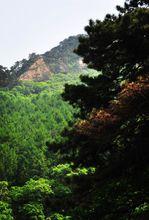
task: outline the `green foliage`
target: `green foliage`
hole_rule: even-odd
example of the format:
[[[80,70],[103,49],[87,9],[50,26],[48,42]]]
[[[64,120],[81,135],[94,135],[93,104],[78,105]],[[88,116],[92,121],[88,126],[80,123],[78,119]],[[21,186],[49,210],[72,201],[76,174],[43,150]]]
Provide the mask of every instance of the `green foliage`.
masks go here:
[[[101,73],[81,76],[81,83],[78,75],[66,74],[55,75],[50,81],[37,83],[31,82],[24,82],[20,83],[12,89],[0,89],[1,104],[0,109],[0,181],[0,220],[19,220],[33,219],[46,220],[67,220],[71,219],[86,220],[98,219],[105,220],[125,220],[148,219],[149,213],[149,189],[148,142],[148,126],[149,118],[148,114],[149,84],[149,79],[147,75],[148,67],[148,53],[149,45],[147,40],[148,34],[148,0],[126,0],[124,7],[117,7],[119,15],[107,15],[103,21],[91,21],[86,28],[87,36],[80,37],[80,44],[76,52],[83,57],[85,62],[92,68],[101,71]],[[67,83],[62,97],[78,108],[74,108],[62,100],[60,95],[64,88],[64,83]],[[84,120],[75,120],[74,115],[78,114],[80,109]],[[74,68],[69,56],[65,62],[70,64],[69,68]],[[59,52],[55,53],[54,48],[53,60],[59,57]],[[36,60],[36,54],[31,54],[30,61]]]
[[[107,15],[103,21],[95,20],[97,21],[90,20],[89,25],[84,28],[87,34],[79,38],[80,43],[76,51],[77,54],[82,56],[87,66],[102,72],[97,77],[90,77],[82,76],[80,85],[66,85],[63,98],[72,104],[81,108],[81,117],[85,119],[77,122],[72,130],[65,131],[64,136],[68,136],[66,142],[62,144],[60,150],[63,155],[64,160],[68,163],[72,164],[76,168],[65,175],[69,176],[73,172],[78,171],[71,183],[73,190],[73,207],[75,207],[71,213],[74,219],[85,219],[89,220],[94,219],[110,220],[119,219],[148,219],[149,214],[148,209],[148,179],[149,175],[148,170],[148,145],[149,141],[148,136],[148,125],[149,119],[148,114],[149,82],[147,73],[149,69],[148,62],[149,58],[148,53],[149,49],[148,36],[148,32],[149,28],[148,24],[149,16],[148,1],[132,1],[127,0],[123,8],[117,7],[120,13],[117,15]],[[88,167],[94,167],[94,172],[88,172]]]
[[[24,205],[22,210],[21,211],[21,212],[23,215],[22,219],[34,220],[36,219],[41,220],[45,220],[45,216],[43,212],[43,206],[41,204],[35,203],[28,203],[30,204],[26,204]]]
[[[50,215],[50,219],[53,220],[69,220],[73,219],[69,216],[63,216],[63,215],[58,213],[54,213],[54,215],[53,213],[51,217]]]
[[[135,208],[133,212],[133,216],[137,217],[135,216],[141,216],[145,214],[145,213],[149,213],[149,203],[144,203],[142,204],[141,204],[137,207]]]
[[[12,210],[9,205],[8,203],[1,201],[0,202],[0,220],[14,220],[13,216],[12,215]]]
[[[60,209],[64,209],[63,204],[65,200],[71,193],[71,192],[70,188],[60,181],[60,179],[41,179],[35,180],[31,179],[24,184],[26,185],[20,186],[12,186],[10,189],[9,194],[11,201],[12,206],[15,207],[16,216],[20,216],[20,218],[24,219],[28,218],[30,219],[34,219],[38,218],[42,220],[42,219],[46,219],[47,216],[48,218],[48,213],[50,213],[57,209],[56,206],[59,204],[58,210],[63,211]],[[58,201],[63,200],[62,204]]]
[[[10,90],[4,89],[0,89],[0,96],[1,101],[0,112],[0,140],[1,144],[0,151],[1,155],[0,162],[0,179],[23,183],[30,178],[37,177],[44,177],[49,174],[48,167],[51,160],[46,147],[46,142],[50,143],[54,141],[60,142],[62,140],[61,133],[64,128],[68,126],[69,121],[73,120],[74,109],[60,98],[60,93],[63,89],[65,81],[65,77],[63,74],[60,76],[55,76],[55,78],[46,83],[39,83],[27,82],[19,85]],[[72,78],[72,82],[79,81],[78,76]],[[66,80],[71,81],[71,75],[69,75]]]
[[[10,181],[9,186],[7,181],[0,182],[0,199],[4,202],[8,203],[9,207],[12,207],[15,219],[37,219],[35,218],[45,219],[49,215],[45,213],[53,213],[59,211],[66,210],[67,202],[59,203],[59,200],[67,200],[72,192],[69,186],[65,182],[65,172],[61,173],[52,170],[52,166],[56,167],[61,156],[58,154],[53,154],[51,150],[47,148],[46,143],[61,142],[63,138],[60,133],[69,125],[69,122],[74,120],[74,112],[77,113],[77,109],[74,110],[70,105],[62,100],[60,93],[63,91],[65,82],[74,83],[79,83],[79,74],[74,75],[70,74],[61,74],[53,76],[49,82],[42,82],[38,83],[30,82],[23,82],[19,84],[11,89],[0,89],[0,96],[1,101],[0,112],[0,155],[0,179]],[[12,184],[16,186],[11,186]]]
[[[89,67],[102,72],[99,76],[93,78],[83,76],[81,79],[82,85],[66,85],[64,95],[63,93],[63,98],[72,104],[80,107],[82,111],[82,117],[85,117],[87,113],[93,109],[91,108],[107,107],[110,100],[114,99],[116,95],[120,90],[121,83],[125,80],[135,80],[139,75],[143,75],[147,73],[149,68],[149,57],[148,53],[149,49],[148,37],[149,27],[148,22],[149,18],[148,1],[130,1],[126,1],[124,8],[120,7],[116,7],[121,11],[117,16],[108,14],[105,17],[104,21],[96,20],[97,21],[90,20],[89,25],[84,28],[87,34],[79,37],[79,46],[75,51],[78,55],[82,56],[84,61]]]
[[[15,174],[17,170],[18,158],[18,156],[15,149],[10,147],[10,146],[6,144],[2,144],[1,146],[0,144],[0,156],[1,154],[0,161],[0,175],[1,179],[5,180],[9,177],[10,180],[13,180],[15,178]]]
[[[119,85],[114,82],[108,77],[100,73],[97,74],[92,76],[86,76],[82,75],[80,78],[82,82],[78,85],[65,84],[65,89],[62,95],[63,98],[71,104],[80,108],[81,110],[81,116],[84,117],[93,109],[91,108],[106,107],[107,107],[108,103],[116,94],[119,88]]]
[[[10,81],[12,80],[12,77],[9,70],[7,68],[0,65],[0,87],[5,87],[9,85],[10,85]]]
[[[142,74],[147,72],[148,66],[148,49],[149,49],[147,37],[149,28],[148,23],[149,13],[147,8],[143,7],[136,7],[130,12],[126,12],[117,16],[107,14],[103,21],[96,21],[90,20],[89,25],[85,27],[85,31],[87,32],[87,36],[80,37],[80,43],[78,49],[76,50],[77,54],[82,56],[84,60],[90,67],[102,72],[113,80],[117,80],[120,76],[124,79],[130,78],[133,79],[136,77],[135,74]],[[137,45],[141,45],[138,48]]]
[[[0,181],[0,200],[3,201],[8,201],[9,199],[9,193],[8,184],[9,186],[8,182],[4,181]]]
[[[17,186],[12,187],[11,190],[11,197],[12,197],[14,201],[21,201],[19,200],[28,201],[35,201],[35,202],[39,201],[39,202],[46,198],[48,196],[53,194],[53,192],[50,185],[50,181],[45,179],[40,179],[36,180],[30,179],[25,185],[21,187]]]
[[[63,178],[70,177],[79,176],[92,174],[95,173],[96,168],[95,167],[91,167],[85,168],[86,167],[76,168],[76,170],[73,166],[73,162],[72,164],[58,164],[57,166],[53,166],[52,168],[52,172],[51,174],[52,176],[60,178],[61,177],[65,177]]]

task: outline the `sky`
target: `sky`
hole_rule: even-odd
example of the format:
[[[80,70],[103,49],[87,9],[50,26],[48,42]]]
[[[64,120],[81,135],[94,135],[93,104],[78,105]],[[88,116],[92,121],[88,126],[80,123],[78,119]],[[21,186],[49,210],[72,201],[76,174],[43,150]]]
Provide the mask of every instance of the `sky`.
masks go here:
[[[107,13],[116,13],[115,6],[118,5],[122,5],[125,0],[0,0],[0,65],[8,67],[12,66],[15,62],[20,60],[24,58],[28,58],[28,55],[34,52],[38,54],[41,54],[49,50],[55,46],[57,46],[59,42],[70,36],[84,33],[84,28],[88,23],[89,19],[98,19],[102,20]]]

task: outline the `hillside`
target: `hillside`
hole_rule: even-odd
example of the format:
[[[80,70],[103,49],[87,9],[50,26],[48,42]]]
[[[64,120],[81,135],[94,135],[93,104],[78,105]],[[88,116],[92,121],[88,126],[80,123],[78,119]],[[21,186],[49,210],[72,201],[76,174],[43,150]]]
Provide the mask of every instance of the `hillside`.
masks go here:
[[[94,20],[90,19],[88,24],[84,29],[86,34],[79,37],[70,37],[51,50],[41,55],[30,54],[28,59],[16,62],[10,70],[0,65],[0,193],[0,220],[149,220],[149,80],[149,23],[149,0],[125,0],[124,6],[116,6],[117,14],[107,14],[103,20]],[[87,9],[91,12],[96,5],[83,4],[83,12],[80,4],[75,3],[72,8],[76,12],[80,12],[84,16]],[[48,7],[49,14],[54,18],[54,28],[59,28],[58,24],[59,20],[55,21],[55,15],[62,19],[60,11],[64,11],[62,7],[58,10],[57,3],[52,14]],[[33,17],[39,29],[40,33],[45,34],[34,14],[39,14],[34,3],[31,17],[28,17],[30,22]],[[68,21],[71,11],[68,4],[63,4],[65,14],[67,5]],[[73,17],[81,23],[81,17],[75,13]],[[26,19],[26,9],[21,5]],[[16,33],[20,36],[20,24]],[[60,31],[65,31],[65,25],[62,25]],[[16,13],[21,14],[18,6]],[[82,65],[81,56],[86,65]],[[72,53],[75,47],[76,55]],[[23,24],[24,31],[28,33],[26,29]],[[31,5],[25,4],[30,9]],[[42,7],[41,11],[46,14]],[[13,7],[10,7],[14,14]],[[41,6],[45,6],[42,1]]]
[[[15,63],[15,65],[11,67],[11,72],[16,75],[20,77],[21,80],[45,81],[49,79],[52,74],[61,73],[67,73],[71,72],[73,73],[77,72],[81,72],[86,69],[86,67],[79,56],[73,53],[73,51],[78,45],[78,36],[72,36],[64,40],[56,47],[44,53],[45,54],[38,55],[34,53],[30,54],[28,59],[24,59]]]

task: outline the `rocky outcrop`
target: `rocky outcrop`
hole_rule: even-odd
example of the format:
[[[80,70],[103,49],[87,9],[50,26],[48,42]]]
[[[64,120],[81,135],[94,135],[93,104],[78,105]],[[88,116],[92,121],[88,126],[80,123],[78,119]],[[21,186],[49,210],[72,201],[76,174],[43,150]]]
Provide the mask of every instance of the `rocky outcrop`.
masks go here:
[[[38,81],[43,80],[48,80],[49,78],[52,74],[49,68],[45,62],[42,56],[41,57],[37,57],[39,58],[35,61],[33,63],[28,69],[28,70],[23,73],[20,77],[20,80],[34,80]]]
[[[82,72],[82,70],[86,69],[86,65],[83,63],[81,58],[73,52],[76,47],[77,49],[78,43],[78,37],[80,36],[72,36],[63,41],[56,47],[45,53],[41,55],[38,55],[34,53],[29,55],[29,56],[28,60],[24,59],[21,61],[16,62],[14,66],[11,67],[11,72],[17,76],[21,80],[26,80],[43,81],[48,80],[51,76],[53,74],[73,72],[72,73],[78,72]]]

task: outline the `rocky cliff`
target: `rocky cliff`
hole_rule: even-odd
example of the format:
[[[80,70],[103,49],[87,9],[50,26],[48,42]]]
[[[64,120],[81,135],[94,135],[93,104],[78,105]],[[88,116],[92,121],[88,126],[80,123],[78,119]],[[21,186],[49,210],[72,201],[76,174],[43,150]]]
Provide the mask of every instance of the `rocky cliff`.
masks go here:
[[[53,74],[57,74],[62,72],[65,73],[71,72],[73,73],[78,72],[82,72],[82,70],[86,69],[86,67],[83,63],[81,58],[72,52],[76,47],[77,49],[78,43],[78,36],[72,36],[63,41],[56,47],[45,53],[40,55],[34,54],[36,53],[30,54],[28,60],[24,59],[21,61],[16,62],[14,66],[10,67],[13,74],[17,75],[17,78],[19,75],[20,80],[30,80],[39,81],[48,80],[51,76]]]

